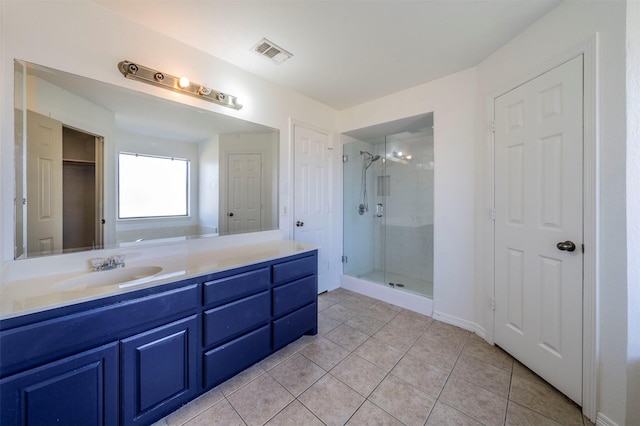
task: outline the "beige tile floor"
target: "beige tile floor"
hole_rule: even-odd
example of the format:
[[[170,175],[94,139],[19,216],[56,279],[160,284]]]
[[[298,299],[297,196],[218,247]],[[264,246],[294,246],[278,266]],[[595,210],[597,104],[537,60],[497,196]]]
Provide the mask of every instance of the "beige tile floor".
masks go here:
[[[591,425],[577,406],[505,352],[467,331],[365,296],[341,289],[319,296],[319,332],[317,336],[305,336],[157,422],[157,426],[174,425],[304,425],[554,425]]]

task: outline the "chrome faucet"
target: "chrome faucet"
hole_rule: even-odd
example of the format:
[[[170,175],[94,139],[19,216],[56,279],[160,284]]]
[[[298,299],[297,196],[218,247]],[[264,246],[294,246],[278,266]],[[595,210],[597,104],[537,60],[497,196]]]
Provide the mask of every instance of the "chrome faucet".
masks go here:
[[[125,257],[124,255],[115,255],[108,258],[97,258],[91,259],[92,269],[94,271],[101,271],[114,269],[118,268],[122,268],[126,265],[124,261]]]

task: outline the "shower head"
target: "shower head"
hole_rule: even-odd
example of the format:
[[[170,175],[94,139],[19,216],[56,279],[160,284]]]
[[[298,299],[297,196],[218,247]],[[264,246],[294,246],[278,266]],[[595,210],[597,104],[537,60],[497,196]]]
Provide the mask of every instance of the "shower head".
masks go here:
[[[372,163],[380,159],[380,156],[378,155],[374,155],[366,151],[360,151],[361,156],[362,155],[366,155],[367,156],[367,160],[371,162]]]
[[[365,171],[366,170],[373,164],[373,163],[381,158],[380,155],[374,155],[366,151],[360,151],[361,156],[362,155],[366,155],[365,162],[363,165]]]

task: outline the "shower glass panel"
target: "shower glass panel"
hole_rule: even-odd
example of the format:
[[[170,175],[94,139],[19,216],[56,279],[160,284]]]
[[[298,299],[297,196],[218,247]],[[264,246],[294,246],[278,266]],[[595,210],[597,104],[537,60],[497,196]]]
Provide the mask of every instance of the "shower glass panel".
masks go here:
[[[433,256],[434,162],[433,127],[400,132],[368,140],[358,140],[344,144],[344,246],[345,262],[343,268],[344,274],[377,284],[431,298],[433,297]]]

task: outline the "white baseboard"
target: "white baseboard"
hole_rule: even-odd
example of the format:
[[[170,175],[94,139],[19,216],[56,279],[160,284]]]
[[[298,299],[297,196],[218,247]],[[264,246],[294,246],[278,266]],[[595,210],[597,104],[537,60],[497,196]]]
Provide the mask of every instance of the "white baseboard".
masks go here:
[[[605,415],[600,412],[597,413],[596,421],[595,425],[598,426],[619,426],[617,423],[610,419]]]
[[[487,340],[486,335],[486,331],[484,328],[477,324],[475,324],[475,331],[474,329],[475,334],[482,338],[482,339]]]
[[[433,318],[439,321],[452,325],[456,326],[479,335],[480,337],[484,338],[486,335],[485,330],[477,324],[473,322],[459,318],[446,314],[440,312],[434,311]]]

